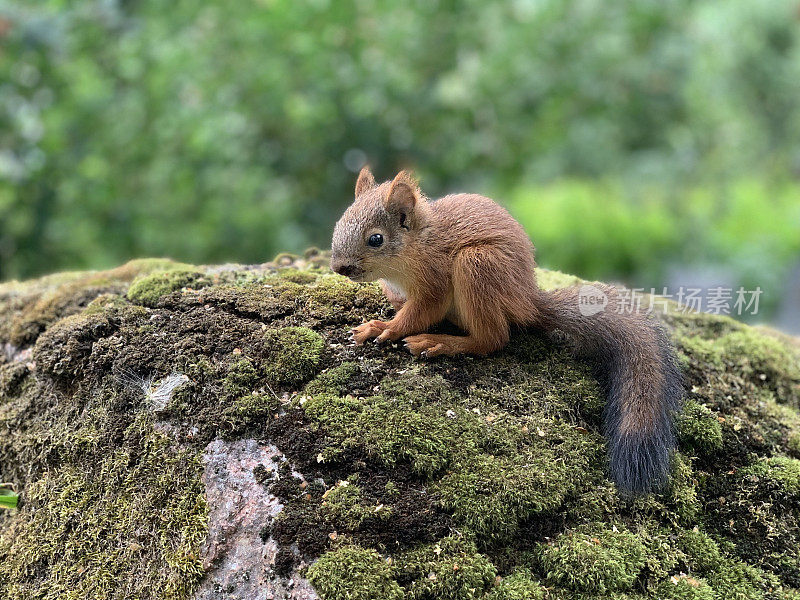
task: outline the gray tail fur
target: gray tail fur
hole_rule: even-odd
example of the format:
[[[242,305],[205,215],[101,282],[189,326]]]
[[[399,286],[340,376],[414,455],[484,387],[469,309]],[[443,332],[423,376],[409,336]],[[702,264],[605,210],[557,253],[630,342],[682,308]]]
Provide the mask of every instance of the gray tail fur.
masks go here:
[[[609,300],[604,309],[592,314],[579,304],[582,295],[579,287],[555,290],[551,292],[539,291],[540,323],[547,332],[563,332],[571,341],[578,353],[592,365],[607,394],[604,416],[604,428],[608,443],[609,465],[612,478],[623,493],[638,494],[662,489],[668,480],[671,453],[675,446],[672,416],[680,409],[683,393],[683,382],[674,351],[665,331],[657,322],[638,312],[622,310],[617,290],[609,286],[591,286]]]

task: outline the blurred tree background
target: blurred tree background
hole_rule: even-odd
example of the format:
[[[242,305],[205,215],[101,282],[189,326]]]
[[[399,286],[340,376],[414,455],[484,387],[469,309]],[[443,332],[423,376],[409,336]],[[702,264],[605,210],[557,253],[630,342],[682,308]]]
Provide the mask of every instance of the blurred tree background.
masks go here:
[[[620,279],[644,287],[667,285],[697,270],[730,285],[762,286],[767,308],[776,309],[800,262],[800,0],[523,0],[488,2],[481,0],[308,0],[174,1],[155,0],[0,0],[0,280],[71,268],[106,268],[135,256],[167,256],[191,262],[263,262],[279,251],[328,245],[333,223],[352,197],[354,175],[366,160],[386,179],[405,166],[415,167],[429,196],[460,190],[481,192],[500,200],[520,219],[537,244],[539,263],[591,278]]]

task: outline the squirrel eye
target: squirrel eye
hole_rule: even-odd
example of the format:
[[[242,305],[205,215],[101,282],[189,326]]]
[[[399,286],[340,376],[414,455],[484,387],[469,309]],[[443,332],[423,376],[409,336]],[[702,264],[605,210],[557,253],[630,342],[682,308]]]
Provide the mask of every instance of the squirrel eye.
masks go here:
[[[383,236],[380,234],[374,234],[370,236],[368,241],[368,245],[372,247],[380,247],[383,243]]]

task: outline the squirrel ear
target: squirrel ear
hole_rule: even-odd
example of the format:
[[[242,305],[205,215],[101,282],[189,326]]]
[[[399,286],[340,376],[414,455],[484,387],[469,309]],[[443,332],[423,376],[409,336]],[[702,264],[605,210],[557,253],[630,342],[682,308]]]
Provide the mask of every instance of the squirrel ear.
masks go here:
[[[355,197],[359,196],[369,189],[375,186],[375,179],[368,166],[364,166],[361,170],[358,177],[355,188]]]
[[[411,212],[419,199],[420,193],[417,183],[411,174],[405,171],[401,171],[393,180],[384,202],[385,207],[389,210],[394,210],[398,212],[407,213]]]

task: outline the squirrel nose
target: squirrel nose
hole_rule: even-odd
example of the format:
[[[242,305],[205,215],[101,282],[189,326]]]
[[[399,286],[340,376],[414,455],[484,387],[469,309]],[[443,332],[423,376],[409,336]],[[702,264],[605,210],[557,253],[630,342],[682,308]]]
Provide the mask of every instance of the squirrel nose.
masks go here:
[[[334,267],[335,272],[341,275],[348,277],[354,273],[355,267],[350,265],[341,264]]]

